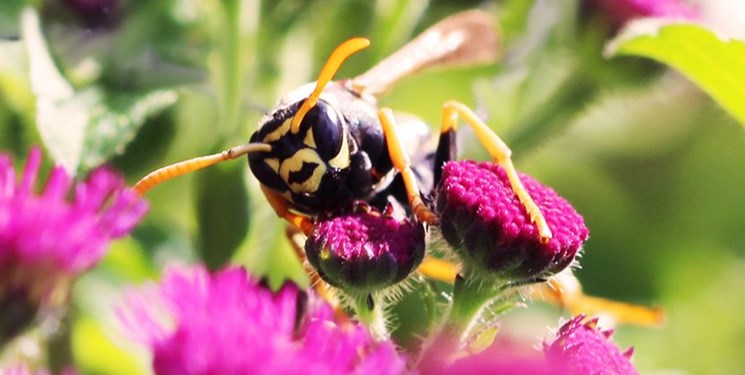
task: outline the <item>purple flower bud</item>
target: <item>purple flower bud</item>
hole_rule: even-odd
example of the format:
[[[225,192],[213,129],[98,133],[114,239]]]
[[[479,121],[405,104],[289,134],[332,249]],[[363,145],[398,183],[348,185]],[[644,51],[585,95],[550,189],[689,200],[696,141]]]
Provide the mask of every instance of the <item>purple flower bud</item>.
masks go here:
[[[390,286],[406,278],[421,262],[424,254],[424,229],[422,225],[408,220],[399,221],[387,215],[374,211],[365,206],[363,210],[322,219],[317,222],[313,233],[306,242],[305,249],[309,261],[323,279],[330,284],[350,293],[367,293]]]
[[[526,280],[549,276],[562,270],[571,264],[589,233],[582,218],[567,201],[557,195],[553,190],[542,185],[529,176],[520,174],[521,180],[544,216],[553,235],[548,243],[541,243],[536,225],[532,223],[524,207],[515,194],[503,169],[495,163],[478,163],[471,161],[448,162],[444,167],[442,179],[437,191],[437,210],[440,216],[440,226],[443,236],[460,257],[465,267],[482,274],[513,281]]]
[[[562,326],[557,333],[556,337],[551,344],[544,343],[544,352],[549,362],[568,365],[571,370],[572,374],[581,375],[611,374],[618,375],[634,375],[638,373],[631,362],[631,357],[634,349],[629,349],[623,352],[609,339],[613,331],[604,331],[597,328],[597,319],[585,321],[585,315],[579,315]]]

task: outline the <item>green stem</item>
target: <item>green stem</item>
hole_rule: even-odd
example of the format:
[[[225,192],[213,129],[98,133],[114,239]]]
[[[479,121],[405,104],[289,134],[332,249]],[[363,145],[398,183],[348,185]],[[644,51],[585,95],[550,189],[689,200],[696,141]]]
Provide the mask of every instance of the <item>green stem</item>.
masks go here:
[[[385,307],[381,298],[377,298],[371,294],[363,295],[349,296],[349,300],[358,320],[366,326],[367,326],[374,338],[379,341],[390,339],[390,333],[387,327],[387,320],[385,314]]]
[[[513,306],[504,295],[506,291],[511,289],[511,284],[497,285],[486,284],[476,279],[457,276],[454,286],[452,304],[446,319],[434,338],[424,347],[420,355],[420,361],[424,363],[436,363],[447,362],[464,349],[479,335],[478,329],[483,328],[482,323],[486,311],[501,313]]]

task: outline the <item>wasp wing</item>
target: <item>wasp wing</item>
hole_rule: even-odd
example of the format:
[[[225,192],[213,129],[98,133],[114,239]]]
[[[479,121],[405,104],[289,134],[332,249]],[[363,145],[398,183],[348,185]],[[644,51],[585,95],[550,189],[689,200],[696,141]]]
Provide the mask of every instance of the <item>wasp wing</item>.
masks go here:
[[[456,14],[437,23],[369,70],[352,80],[352,88],[360,94],[380,95],[400,79],[426,68],[460,66],[489,63],[497,60],[499,56],[499,34],[493,15],[479,10],[473,10]]]

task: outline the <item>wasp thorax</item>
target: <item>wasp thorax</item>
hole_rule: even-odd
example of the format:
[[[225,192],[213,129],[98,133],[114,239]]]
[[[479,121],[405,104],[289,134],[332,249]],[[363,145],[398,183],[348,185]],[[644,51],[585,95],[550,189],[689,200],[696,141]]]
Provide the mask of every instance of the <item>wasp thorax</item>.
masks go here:
[[[251,142],[261,142],[271,145],[271,151],[264,153],[253,153],[249,155],[249,164],[252,171],[262,184],[281,193],[284,197],[302,209],[315,211],[325,209],[327,203],[339,194],[350,164],[350,152],[347,125],[331,104],[321,98],[304,116],[297,131],[293,131],[292,122],[302,101],[273,112],[251,138]]]

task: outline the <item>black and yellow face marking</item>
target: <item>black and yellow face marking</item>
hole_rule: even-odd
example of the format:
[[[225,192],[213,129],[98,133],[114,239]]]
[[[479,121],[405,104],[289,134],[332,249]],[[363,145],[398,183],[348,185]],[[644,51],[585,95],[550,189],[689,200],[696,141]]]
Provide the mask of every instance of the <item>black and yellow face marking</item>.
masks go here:
[[[286,197],[290,202],[305,205],[312,209],[315,201],[321,201],[321,195],[333,194],[329,186],[343,186],[342,179],[351,162],[349,132],[346,124],[331,104],[321,99],[304,117],[297,132],[292,131],[292,123],[300,102],[274,112],[252,137],[255,141],[270,145],[272,149],[271,153],[249,155],[249,164],[253,172],[261,182]]]

